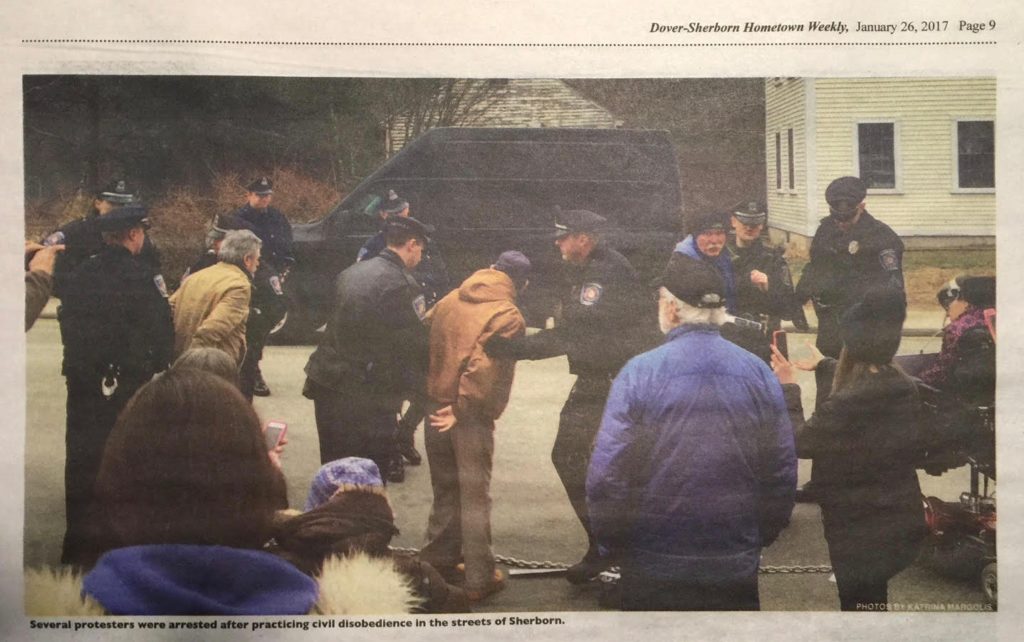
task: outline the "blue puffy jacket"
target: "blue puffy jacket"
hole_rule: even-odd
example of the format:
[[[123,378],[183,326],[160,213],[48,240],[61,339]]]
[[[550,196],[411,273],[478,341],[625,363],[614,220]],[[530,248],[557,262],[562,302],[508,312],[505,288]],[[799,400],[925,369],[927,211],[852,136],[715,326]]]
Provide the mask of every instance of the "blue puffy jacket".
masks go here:
[[[710,583],[740,579],[757,573],[761,547],[770,544],[790,520],[796,483],[796,461],[793,433],[779,382],[763,361],[721,337],[716,326],[686,324],[669,332],[663,345],[630,360],[614,380],[591,461],[587,481],[587,497],[592,526],[602,548],[620,556],[624,569],[654,578]]]

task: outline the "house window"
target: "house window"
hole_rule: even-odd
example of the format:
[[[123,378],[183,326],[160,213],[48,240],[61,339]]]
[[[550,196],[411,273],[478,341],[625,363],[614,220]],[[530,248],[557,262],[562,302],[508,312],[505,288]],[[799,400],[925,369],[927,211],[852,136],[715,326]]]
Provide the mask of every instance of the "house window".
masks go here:
[[[956,123],[957,158],[956,156],[957,187],[963,189],[991,189],[995,188],[994,167],[994,122],[981,120],[961,120]]]
[[[775,136],[775,167],[776,187],[777,191],[782,189],[782,173],[781,150],[781,133],[777,132]]]
[[[875,123],[858,123],[857,128],[857,151],[858,173],[869,189],[896,189],[896,165],[895,122],[877,122]]]
[[[790,190],[795,190],[795,162],[794,139],[794,131],[791,127],[788,131],[787,151],[788,153],[788,186]]]

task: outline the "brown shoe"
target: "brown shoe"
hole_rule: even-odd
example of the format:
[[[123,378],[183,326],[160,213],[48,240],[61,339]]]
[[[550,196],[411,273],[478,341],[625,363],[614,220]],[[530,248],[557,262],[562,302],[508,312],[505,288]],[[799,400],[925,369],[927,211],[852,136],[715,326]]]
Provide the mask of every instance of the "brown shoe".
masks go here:
[[[507,585],[505,574],[499,569],[495,569],[493,581],[485,587],[481,589],[477,589],[465,588],[466,595],[471,602],[480,601],[504,589]]]

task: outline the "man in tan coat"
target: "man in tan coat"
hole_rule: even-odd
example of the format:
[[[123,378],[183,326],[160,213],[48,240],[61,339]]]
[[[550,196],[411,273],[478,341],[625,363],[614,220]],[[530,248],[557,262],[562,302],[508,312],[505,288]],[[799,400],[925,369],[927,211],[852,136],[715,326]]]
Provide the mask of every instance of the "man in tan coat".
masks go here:
[[[252,276],[259,265],[261,240],[250,230],[232,230],[227,233],[218,252],[219,263],[190,274],[170,300],[174,318],[175,340],[174,353],[175,359],[190,348],[213,347],[224,351],[240,364],[244,356],[246,347],[246,325],[249,315],[252,286]]]
[[[467,597],[479,600],[504,587],[504,577],[495,567],[491,544],[489,491],[493,457],[495,420],[502,414],[508,400],[514,372],[514,360],[488,357],[482,346],[493,335],[512,338],[523,335],[526,323],[515,304],[516,295],[526,287],[531,262],[520,252],[504,252],[490,269],[476,271],[456,290],[441,299],[426,318],[430,326],[430,362],[427,389],[432,414],[424,436],[434,497],[427,533],[428,542],[421,552],[421,558],[439,568],[451,569],[464,559]]]

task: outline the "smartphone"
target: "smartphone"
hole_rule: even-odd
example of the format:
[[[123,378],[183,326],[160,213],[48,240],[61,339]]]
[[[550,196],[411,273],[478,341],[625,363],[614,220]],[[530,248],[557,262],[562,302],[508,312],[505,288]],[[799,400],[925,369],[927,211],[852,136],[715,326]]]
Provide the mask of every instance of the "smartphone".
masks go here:
[[[782,330],[777,330],[772,332],[772,345],[778,349],[783,355],[788,358],[788,348],[787,333]]]
[[[288,427],[286,423],[281,421],[273,420],[267,422],[265,433],[266,444],[268,450],[272,450],[278,446],[285,436]]]

